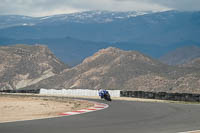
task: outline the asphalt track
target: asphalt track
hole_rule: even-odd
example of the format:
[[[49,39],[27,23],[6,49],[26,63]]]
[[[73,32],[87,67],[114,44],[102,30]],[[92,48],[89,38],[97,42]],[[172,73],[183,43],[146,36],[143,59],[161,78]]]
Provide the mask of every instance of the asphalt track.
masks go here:
[[[160,103],[139,102],[129,101],[117,101],[107,102],[100,100],[96,100],[94,101],[107,103],[109,106],[109,108],[99,111],[78,115],[70,116],[66,116],[58,118],[52,118],[40,120],[35,120],[18,122],[4,123],[0,123],[0,133],[175,133],[185,131],[196,130],[200,129],[200,105],[190,105],[180,104]]]

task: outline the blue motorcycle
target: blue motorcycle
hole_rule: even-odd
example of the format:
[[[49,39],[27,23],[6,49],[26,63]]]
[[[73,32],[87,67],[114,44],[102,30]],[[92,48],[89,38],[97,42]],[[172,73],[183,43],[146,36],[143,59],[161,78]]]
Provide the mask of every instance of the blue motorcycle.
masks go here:
[[[106,90],[100,90],[99,93],[99,97],[100,95],[101,99],[104,99],[108,101],[112,101],[111,98],[111,97],[108,91]]]

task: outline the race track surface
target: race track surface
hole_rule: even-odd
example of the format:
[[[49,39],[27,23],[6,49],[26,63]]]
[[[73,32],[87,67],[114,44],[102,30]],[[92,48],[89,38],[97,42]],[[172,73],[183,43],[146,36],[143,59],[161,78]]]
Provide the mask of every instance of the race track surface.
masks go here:
[[[106,109],[99,111],[78,115],[70,116],[66,116],[58,118],[54,118],[39,120],[35,120],[19,122],[4,123],[0,124],[0,133],[175,133],[179,132],[192,130],[196,130],[200,129],[200,105],[188,105],[180,104],[160,103],[156,103],[125,101],[116,101],[108,102],[100,100],[94,100],[100,102],[107,103],[110,107]]]

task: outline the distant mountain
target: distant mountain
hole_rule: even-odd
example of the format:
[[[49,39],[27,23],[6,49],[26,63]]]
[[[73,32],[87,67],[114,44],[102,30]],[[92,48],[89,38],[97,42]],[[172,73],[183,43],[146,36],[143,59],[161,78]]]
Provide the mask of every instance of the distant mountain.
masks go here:
[[[119,12],[105,11],[96,10],[92,11],[88,11],[75,13],[69,14],[63,14],[59,15],[47,16],[39,18],[38,19],[40,20],[40,24],[44,24],[49,23],[47,24],[58,23],[91,23],[108,23],[114,21],[116,21],[129,18],[138,16],[146,14],[152,13],[154,12],[148,11],[135,11]]]
[[[175,50],[168,53],[162,57],[161,56],[160,61],[166,64],[173,65],[178,65],[186,63],[193,60],[194,59],[198,57],[200,57],[200,47],[195,46],[193,45],[194,46],[189,46],[178,48]]]
[[[0,15],[0,29],[11,27],[20,26],[27,26],[27,25],[31,26],[35,24],[36,24],[37,20],[35,18],[26,16],[14,15]]]
[[[92,54],[100,49],[109,47],[110,46],[119,48],[125,50],[136,50],[154,58],[158,58],[168,52],[183,46],[191,46],[191,44],[200,46],[200,39],[198,35],[200,34],[200,12],[191,12],[169,11],[152,13],[154,12],[119,12],[97,11],[88,11],[79,13],[56,15],[36,18],[23,16],[0,16],[0,45],[15,44],[35,44],[35,43],[48,45],[48,46],[56,55],[60,59],[72,66],[79,64],[85,58],[92,55]]]
[[[29,38],[63,38],[67,36],[78,39],[83,40],[97,41],[110,42],[115,42],[130,41],[135,42],[141,44],[169,45],[170,45],[182,42],[200,42],[198,34],[200,33],[200,12],[188,12],[170,11],[155,13],[150,13],[148,14],[142,13],[139,15],[132,14],[128,12],[123,13],[113,12],[104,12],[91,11],[89,12],[85,12],[74,14],[62,15],[53,16],[49,16],[45,18],[37,18],[37,22],[33,24],[24,24],[20,26],[13,26],[8,28],[4,28],[0,30],[0,35],[3,37],[20,39]],[[105,21],[110,18],[113,21]],[[68,17],[71,15],[73,17]]]
[[[5,28],[17,26],[26,26],[43,25],[61,23],[106,23],[111,22],[117,20],[124,19],[141,15],[152,13],[151,11],[145,12],[127,11],[129,12],[117,12],[103,11],[98,10],[94,11],[88,11],[76,13],[66,14],[55,15],[42,17],[32,17],[16,15],[0,15],[0,29],[3,28]]]
[[[46,46],[38,45],[34,46],[22,45],[15,45],[13,46],[1,46],[0,49],[0,79],[0,90],[9,90],[18,89],[35,84],[44,79],[48,78],[57,74],[61,73],[63,70],[69,68],[65,64],[58,60],[53,54]]]
[[[70,69],[65,70],[62,73],[43,80],[38,83],[27,87],[32,89],[41,88],[45,88],[49,89],[54,88],[54,89],[65,88],[79,88],[96,89],[101,88],[112,89],[129,90],[148,91],[161,92],[159,91],[170,92],[179,92],[196,93],[200,93],[199,82],[200,73],[200,69],[172,67],[161,63],[153,59],[138,52],[134,51],[124,51],[116,48],[110,47],[99,51],[92,56],[87,58],[79,65]]]

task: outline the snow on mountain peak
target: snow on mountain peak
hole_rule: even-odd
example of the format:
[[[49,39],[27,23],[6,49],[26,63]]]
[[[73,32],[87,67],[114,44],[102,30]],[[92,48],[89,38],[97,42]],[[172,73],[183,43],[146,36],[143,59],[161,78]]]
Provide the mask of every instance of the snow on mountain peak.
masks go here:
[[[141,15],[153,13],[154,12],[135,11],[120,12],[114,11],[108,11],[95,10],[91,11],[87,11],[74,13],[68,14],[61,14],[49,16],[39,17],[32,17],[16,15],[4,15],[6,16],[0,15],[0,21],[1,19],[0,25],[0,29],[3,28],[15,26],[31,26],[39,24],[58,23],[65,23],[69,22],[76,23],[108,23],[117,20],[119,20],[134,17]]]
[[[92,11],[78,12],[77,13],[65,14],[42,17],[41,16],[40,21],[48,21],[52,22],[59,21],[71,22],[84,23],[94,23],[92,22],[99,23],[103,23],[112,22],[114,20],[119,19],[123,19],[127,18],[134,17],[141,15],[147,14],[150,12],[135,11],[123,12],[109,11],[105,11],[96,10]]]

